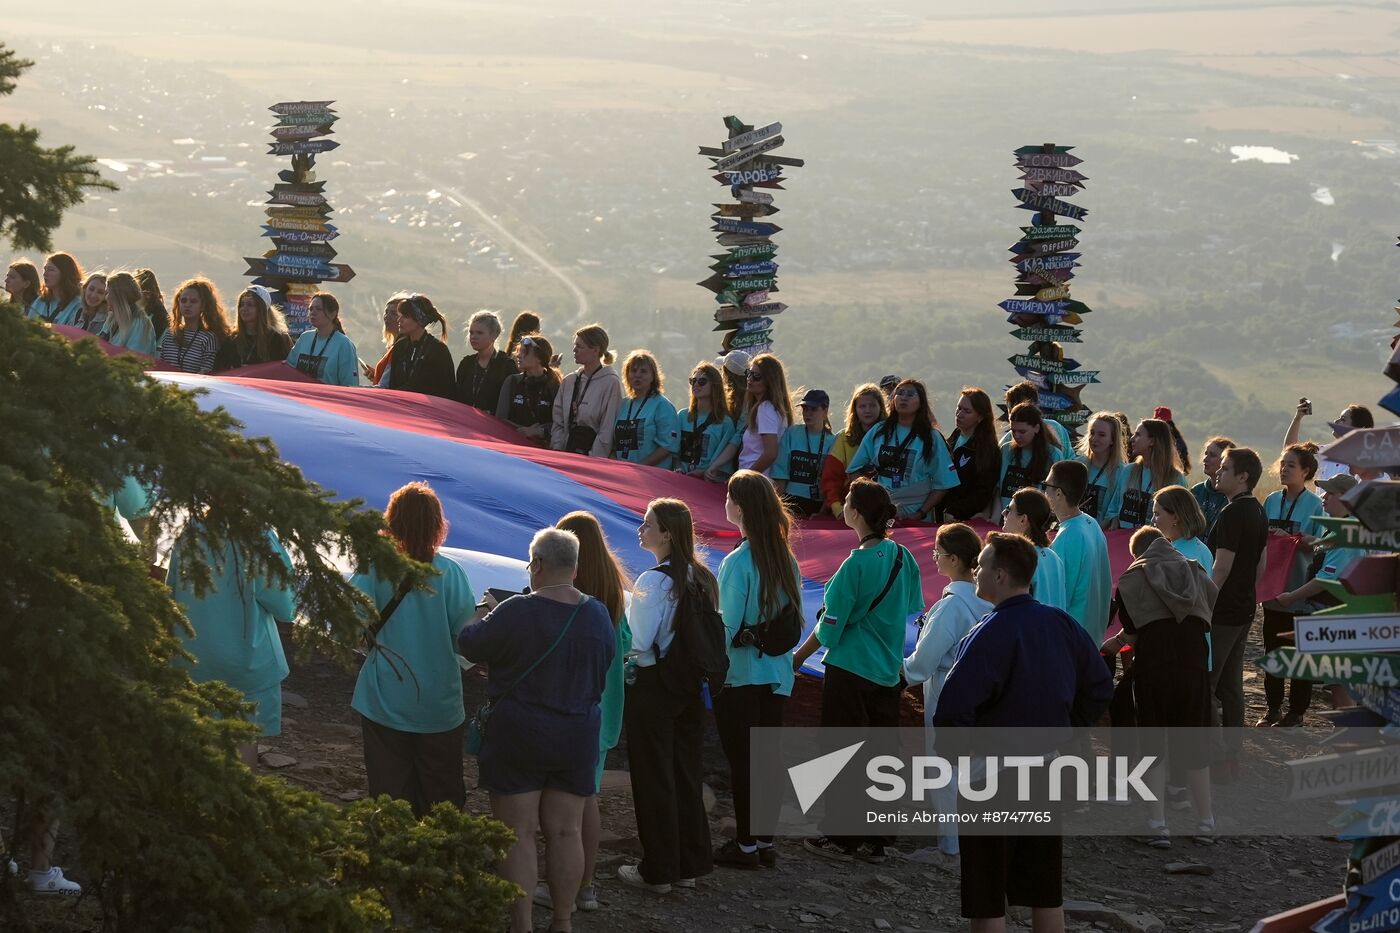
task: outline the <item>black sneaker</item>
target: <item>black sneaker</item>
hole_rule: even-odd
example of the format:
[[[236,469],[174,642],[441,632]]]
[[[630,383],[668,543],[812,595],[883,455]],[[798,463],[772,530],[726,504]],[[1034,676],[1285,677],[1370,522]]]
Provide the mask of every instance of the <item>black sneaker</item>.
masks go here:
[[[803,845],[808,852],[834,861],[851,862],[855,860],[855,856],[852,851],[829,837],[823,836],[804,840]]]
[[[1255,724],[1256,727],[1269,727],[1274,725],[1279,722],[1282,717],[1281,711],[1276,708],[1269,708],[1266,712]]]
[[[776,866],[777,858],[776,846],[770,845],[766,846],[760,845],[758,848],[758,853],[760,865],[765,868],[772,868]]]
[[[756,870],[760,864],[760,855],[758,851],[746,852],[742,850],[736,840],[732,839],[714,851],[713,860],[715,864],[750,870]]]
[[[1304,716],[1301,714],[1290,712],[1275,723],[1275,727],[1284,728],[1296,728],[1302,726]]]
[[[858,860],[874,864],[884,863],[887,857],[885,846],[868,842],[860,844],[854,851],[854,856]]]

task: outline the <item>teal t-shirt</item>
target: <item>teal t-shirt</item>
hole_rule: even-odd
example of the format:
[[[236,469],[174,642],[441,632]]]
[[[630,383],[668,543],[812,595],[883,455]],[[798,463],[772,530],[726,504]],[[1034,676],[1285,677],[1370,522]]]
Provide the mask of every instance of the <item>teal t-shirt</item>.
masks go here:
[[[676,470],[684,474],[701,474],[708,470],[719,453],[732,441],[737,444],[741,431],[735,420],[729,417],[721,419],[711,414],[699,414],[693,418],[688,410],[677,412],[678,440]],[[726,475],[734,470],[732,459],[724,468]]]
[[[1140,467],[1135,464],[1125,464],[1120,470],[1117,517],[1120,529],[1128,530],[1151,524],[1153,496],[1160,488],[1148,467]],[[1178,472],[1168,485],[1186,486],[1185,478]]]
[[[1205,520],[1205,526],[1199,538],[1204,543],[1217,517],[1227,504],[1229,500],[1215,489],[1208,481],[1202,481],[1191,487],[1190,491],[1200,507]]]
[[[821,501],[820,478],[826,458],[835,442],[835,435],[828,431],[810,432],[803,423],[789,427],[780,437],[778,454],[770,472],[772,480],[784,480],[788,482],[787,494],[795,498]]]
[[[1097,644],[1101,643],[1108,625],[1113,581],[1106,540],[1102,530],[1094,519],[1082,513],[1062,523],[1051,546],[1064,565],[1067,604],[1064,609],[1080,623]]]
[[[1316,579],[1323,580],[1338,581],[1343,573],[1356,561],[1369,555],[1369,551],[1359,548],[1349,548],[1339,547],[1330,549],[1326,553],[1322,566],[1316,574]]]
[[[406,596],[378,634],[377,640],[387,651],[374,648],[359,671],[351,706],[372,722],[400,731],[420,734],[446,732],[461,724],[465,718],[455,637],[474,613],[475,597],[465,572],[452,560],[438,553],[431,562],[441,573],[427,582],[431,590],[414,590]],[[392,598],[399,584],[374,572],[354,575],[352,584],[367,594],[381,610]]]
[[[791,696],[794,678],[792,651],[780,656],[767,655],[750,646],[733,646],[733,640],[743,625],[753,626],[765,620],[761,607],[761,583],[746,539],[721,561],[718,575],[721,613],[726,629],[726,642],[730,665],[725,682],[727,686],[770,685],[776,695]],[[787,606],[790,600],[779,591],[779,609]],[[800,586],[800,575],[794,558],[793,569]]]
[[[1208,575],[1213,571],[1213,554],[1207,545],[1198,538],[1180,538],[1172,542],[1172,546],[1180,553],[1189,559],[1194,560],[1202,566]]]
[[[615,747],[621,736],[623,725],[625,686],[625,659],[631,648],[631,632],[624,612],[616,627],[616,650],[606,675],[605,683],[600,702],[601,719],[599,737],[599,754],[596,772],[597,786],[600,791],[607,751]]]
[[[1068,428],[1057,421],[1052,419],[1047,411],[1043,419],[1043,425],[1049,430],[1052,441],[1051,448],[1055,449],[1057,441],[1059,453],[1058,460],[1067,459],[1075,455],[1072,438]],[[1004,447],[1011,444],[1011,433],[1007,429],[999,439],[999,444]]]
[[[662,395],[654,394],[642,399],[623,398],[618,404],[613,439],[613,458],[639,464],[661,447],[673,454],[678,453],[680,440],[677,413],[673,404]],[[672,462],[668,458],[657,465],[669,469]]]
[[[999,486],[1003,508],[1010,504],[1012,495],[1021,488],[1035,487],[1045,479],[1045,475],[1031,476],[1030,469],[1031,451],[1027,449],[1018,449],[1008,441],[1001,446],[1001,470],[999,480]],[[1050,444],[1047,468],[1066,458],[1066,452]]]
[[[1060,558],[1051,547],[1037,547],[1038,560],[1032,583],[1031,594],[1035,599],[1043,604],[1068,611],[1064,565]]]
[[[912,555],[905,548],[903,565],[885,597],[872,612],[869,608],[889,580],[900,546],[888,539],[873,547],[853,550],[827,584],[824,593],[824,612],[815,629],[819,642],[827,648],[824,662],[883,686],[892,686],[898,683],[902,667],[907,623],[910,616],[922,611],[924,605],[920,571]]]
[[[76,326],[81,313],[82,303],[81,294],[72,299],[60,308],[56,297],[52,298],[38,298],[30,306],[27,313],[28,317],[35,318],[57,325]]]
[[[249,695],[277,686],[290,672],[276,626],[276,619],[291,621],[296,611],[292,591],[265,577],[250,578],[247,558],[231,544],[226,544],[217,559],[205,544],[204,557],[210,564],[212,587],[201,597],[196,596],[193,587],[180,573],[181,556],[189,541],[181,537],[172,549],[167,582],[177,603],[184,609],[194,634],[179,633],[185,648],[194,658],[193,666],[179,658],[175,663],[188,669],[195,682],[221,681]],[[279,541],[269,532],[268,537],[278,558],[290,569],[292,562]]]
[[[1101,467],[1095,467],[1088,456],[1080,455],[1075,457],[1076,461],[1084,464],[1088,473],[1088,483],[1084,498],[1081,502],[1081,510],[1095,518],[1102,528],[1117,517],[1121,506],[1121,467],[1110,469],[1107,464]]]
[[[360,383],[357,350],[353,342],[343,333],[336,331],[327,338],[320,338],[314,330],[308,330],[299,337],[289,353],[286,362],[297,370],[326,384],[357,387]]]
[[[895,423],[886,433],[886,425],[871,426],[846,468],[849,475],[871,467],[876,469],[876,479],[889,490],[892,498],[901,515],[916,515],[932,490],[953,488],[959,484],[945,440],[936,429],[931,432],[932,450],[926,452],[924,442],[909,428]]]
[[[1305,534],[1311,536],[1321,536],[1322,531],[1312,519],[1325,514],[1321,498],[1305,488],[1298,496],[1290,500],[1286,498],[1286,490],[1279,489],[1268,495],[1264,502],[1264,509],[1270,528],[1278,528],[1289,534]]]
[[[103,333],[99,335],[113,345],[144,354],[154,356],[157,351],[157,338],[149,318],[143,312],[134,312],[132,321],[125,334],[118,335],[115,331],[115,322],[109,318]]]

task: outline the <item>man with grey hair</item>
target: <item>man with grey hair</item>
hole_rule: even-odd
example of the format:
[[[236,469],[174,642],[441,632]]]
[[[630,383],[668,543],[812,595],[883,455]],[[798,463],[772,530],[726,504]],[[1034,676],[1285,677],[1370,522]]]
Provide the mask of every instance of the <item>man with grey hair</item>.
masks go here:
[[[538,876],[535,835],[542,830],[546,844],[546,875],[557,929],[571,916],[583,877],[584,859],[581,825],[586,800],[595,794],[601,720],[600,700],[616,647],[616,636],[607,607],[574,587],[580,543],[572,532],[549,527],[536,533],[529,548],[530,592],[497,603],[487,592],[485,617],[463,629],[457,641],[462,655],[471,661],[488,664],[487,705],[475,715],[469,734],[478,736],[479,786],[489,791],[492,814],[514,831],[516,839],[499,868],[501,876],[527,891],[534,891]],[[533,930],[532,897],[518,898],[512,906],[512,930]]]
[[[463,355],[456,372],[456,400],[493,415],[496,411],[502,386],[508,377],[518,372],[517,363],[495,346],[502,331],[500,320],[493,311],[481,310],[471,316],[466,330],[469,346],[474,353]]]

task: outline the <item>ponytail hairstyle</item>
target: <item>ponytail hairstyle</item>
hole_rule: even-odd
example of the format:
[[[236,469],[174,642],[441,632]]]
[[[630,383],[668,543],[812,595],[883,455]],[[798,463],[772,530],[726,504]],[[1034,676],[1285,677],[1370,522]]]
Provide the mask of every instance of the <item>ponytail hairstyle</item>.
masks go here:
[[[1184,438],[1174,422],[1170,408],[1160,406],[1154,409],[1154,418],[1164,421],[1168,425],[1177,454],[1181,473],[1184,477],[1190,475],[1192,468],[1189,448]]]
[[[898,511],[887,489],[881,484],[867,478],[859,477],[852,481],[848,494],[848,500],[853,510],[857,512],[870,529],[871,533],[885,539],[897,516]]]
[[[423,563],[430,563],[447,536],[448,523],[443,513],[440,501],[431,486],[423,482],[412,482],[398,489],[392,494],[385,512],[388,535],[393,538],[408,557]]]
[[[763,619],[774,618],[781,608],[779,596],[786,595],[789,605],[800,606],[800,590],[795,559],[790,546],[791,516],[770,480],[764,474],[741,468],[730,477],[727,484],[727,495],[742,512],[745,534],[760,584],[760,613]]]
[[[8,271],[13,272],[26,284],[20,295],[21,309],[26,309],[40,296],[42,289],[42,284],[39,272],[33,263],[27,260],[17,260],[9,264]]]
[[[200,298],[200,319],[202,328],[212,332],[222,341],[229,339],[232,333],[224,306],[216,288],[207,278],[195,277],[185,281],[176,289],[172,304],[170,329],[177,338],[182,336],[185,328],[186,322],[179,306],[180,296],[187,290],[191,290]]]
[[[310,297],[312,301],[320,301],[322,310],[329,317],[337,330],[345,334],[345,325],[340,322],[340,302],[329,292],[318,292]],[[447,326],[447,322],[443,321],[443,328],[445,333]]]
[[[898,382],[892,394],[889,413],[880,429],[880,436],[891,443],[901,420],[893,398],[901,389],[913,388],[919,397],[919,406],[914,415],[911,431],[923,444],[922,457],[926,462],[932,458],[934,450],[934,435],[937,429],[937,423],[933,413],[926,388],[922,382],[916,379],[907,378]],[[943,443],[940,435],[939,442]]]
[[[1145,430],[1152,445],[1150,453],[1136,453],[1136,476],[1140,477],[1140,470],[1145,467],[1150,470],[1154,487],[1161,488],[1173,484],[1182,475],[1176,465],[1178,455],[1175,445],[1175,441],[1168,423],[1159,419],[1151,418],[1142,420],[1139,427]]]
[[[648,506],[656,521],[658,531],[670,535],[671,550],[668,565],[664,568],[672,580],[672,596],[677,599],[689,582],[693,583],[712,600],[717,602],[718,584],[713,574],[697,556],[693,519],[688,507],[682,500],[670,498],[659,498],[651,501]]]
[[[1027,465],[1028,475],[1031,479],[1038,482],[1046,476],[1051,464],[1050,445],[1042,413],[1037,405],[1023,401],[1011,410],[1008,420],[1014,426],[1019,424],[1037,428],[1030,445],[1031,458]],[[1013,450],[1015,449],[1013,436]]]
[[[1055,519],[1053,511],[1047,496],[1038,489],[1022,488],[1012,495],[1011,500],[1018,513],[1027,519],[1027,536],[1037,548],[1049,547],[1049,531]]]
[[[938,527],[934,543],[948,554],[961,562],[965,571],[969,571],[975,565],[982,546],[982,541],[971,527],[963,523],[945,523]]]
[[[1305,483],[1312,481],[1315,477],[1319,466],[1317,454],[1320,449],[1317,444],[1310,442],[1292,444],[1285,448],[1283,452],[1284,456],[1291,453],[1295,456],[1303,470]]]
[[[440,330],[439,339],[445,341],[448,327],[447,320],[440,311],[436,308],[428,297],[421,294],[413,293],[402,297],[399,307],[400,314],[408,314],[421,324],[425,328],[434,323],[438,323]],[[339,326],[339,321],[337,316],[337,326]]]
[[[625,610],[625,593],[628,583],[617,558],[609,546],[603,530],[596,517],[587,511],[574,511],[561,518],[555,528],[574,533],[579,543],[577,572],[574,584],[580,591],[599,600],[606,606],[615,628],[619,626]]]
[[[847,411],[843,435],[849,445],[857,446],[863,438],[867,430],[861,423],[857,413],[857,403],[867,397],[875,399],[878,407],[878,415],[871,427],[883,421],[887,414],[887,404],[884,392],[875,383],[866,383],[856,387],[852,394]]]
[[[517,341],[517,350],[523,350],[537,360],[543,368],[544,376],[556,390],[562,381],[562,374],[552,363],[554,352],[553,347],[545,337],[537,333],[527,333],[520,336]]]
[[[56,252],[46,257],[46,265],[51,263],[60,271],[60,281],[57,289],[51,290],[40,280],[40,298],[54,301],[56,308],[60,309],[80,295],[83,287],[84,273],[76,258],[65,252]]]
[[[589,347],[599,352],[600,363],[604,365],[610,365],[615,361],[615,356],[609,349],[610,340],[607,332],[600,324],[592,324],[579,328],[573,335]]]

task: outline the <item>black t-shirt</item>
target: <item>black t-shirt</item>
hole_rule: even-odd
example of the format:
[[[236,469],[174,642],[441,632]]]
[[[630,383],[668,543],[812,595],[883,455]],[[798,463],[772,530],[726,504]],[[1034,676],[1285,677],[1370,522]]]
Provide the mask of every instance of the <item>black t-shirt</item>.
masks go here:
[[[455,384],[450,350],[432,334],[424,334],[416,344],[407,337],[399,337],[392,349],[388,388],[434,395],[444,398],[453,398]]]
[[[1229,502],[1220,513],[1210,530],[1207,542],[1213,555],[1222,549],[1234,552],[1234,560],[1224,585],[1220,589],[1214,608],[1213,624],[1219,626],[1250,624],[1257,606],[1256,583],[1257,565],[1268,541],[1268,522],[1262,505],[1249,493],[1241,493]]]
[[[959,481],[958,485],[948,490],[938,507],[940,523],[950,518],[957,521],[965,521],[984,512],[997,492],[1000,464],[999,451],[993,450],[993,456],[981,458],[989,462],[979,462],[971,441],[953,449],[959,435],[955,433],[948,438],[951,459]]]
[[[500,395],[505,379],[519,371],[515,361],[501,351],[496,351],[485,368],[480,367],[473,352],[459,362],[456,372],[456,396],[457,400],[494,415],[497,410]]]
[[[497,413],[503,412],[505,419],[520,427],[527,427],[542,424],[547,427],[551,424],[553,405],[559,386],[558,381],[545,374],[533,377],[522,374],[515,374],[507,378],[502,388],[502,396],[496,409]]]

